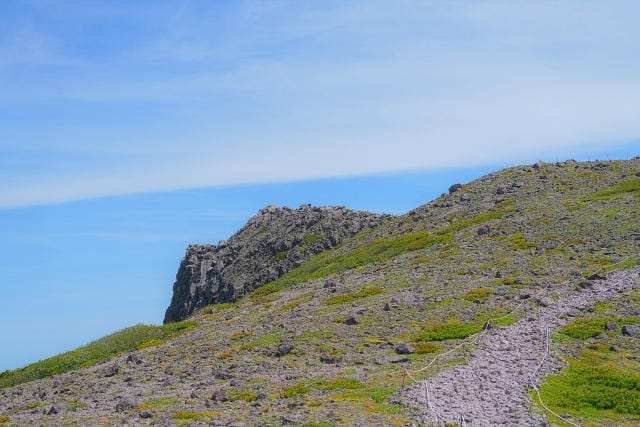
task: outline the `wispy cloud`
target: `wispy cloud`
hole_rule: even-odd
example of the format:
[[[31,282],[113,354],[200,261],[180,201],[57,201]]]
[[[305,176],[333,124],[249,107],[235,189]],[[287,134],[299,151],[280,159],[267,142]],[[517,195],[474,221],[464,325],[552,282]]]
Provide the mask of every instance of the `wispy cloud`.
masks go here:
[[[75,9],[62,19],[73,32],[41,17],[43,11],[34,6],[31,19],[27,10],[21,19],[37,22],[37,30],[22,37],[15,25],[12,33],[1,36],[0,52],[26,51],[24,59],[14,56],[0,72],[2,106],[0,140],[0,207],[16,206],[134,192],[372,173],[400,170],[493,164],[575,153],[583,154],[640,139],[640,38],[635,20],[640,8],[636,2],[526,2],[493,0],[477,2],[371,2],[322,2],[322,7],[306,2],[230,2],[213,6],[208,2],[162,2],[154,12],[138,7],[109,5],[103,16],[65,2],[54,2],[56,11]]]

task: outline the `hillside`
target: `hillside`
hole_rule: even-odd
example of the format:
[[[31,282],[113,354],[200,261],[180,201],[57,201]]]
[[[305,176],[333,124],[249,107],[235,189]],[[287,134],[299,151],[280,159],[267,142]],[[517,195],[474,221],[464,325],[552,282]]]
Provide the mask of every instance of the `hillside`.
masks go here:
[[[640,425],[640,223],[640,157],[625,161],[541,163],[504,169],[464,185],[453,185],[445,195],[404,215],[392,218],[310,259],[305,263],[237,300],[205,307],[194,312],[185,328],[131,344],[131,350],[99,364],[87,359],[82,369],[0,389],[0,421],[10,425],[122,424],[187,425],[419,425],[442,421],[472,425],[540,425],[548,416],[552,422],[568,426],[542,408],[533,384],[548,407],[577,425]],[[0,373],[0,387],[18,383],[22,371]]]

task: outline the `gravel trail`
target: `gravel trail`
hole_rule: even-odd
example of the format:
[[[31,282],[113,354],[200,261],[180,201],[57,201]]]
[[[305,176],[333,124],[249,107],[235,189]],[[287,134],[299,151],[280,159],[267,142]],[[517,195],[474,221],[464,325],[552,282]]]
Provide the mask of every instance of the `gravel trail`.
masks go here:
[[[471,352],[467,363],[458,365],[427,380],[427,388],[424,381],[403,390],[403,402],[417,410],[421,422],[428,425],[437,423],[435,412],[440,415],[440,422],[461,423],[461,414],[468,426],[536,426],[547,425],[544,416],[530,409],[531,403],[528,393],[530,389],[528,379],[536,370],[545,353],[547,327],[550,334],[596,301],[607,300],[616,294],[640,287],[640,268],[635,268],[610,274],[606,279],[594,281],[592,287],[576,290],[566,289],[559,299],[548,306],[529,310],[521,321],[507,327],[491,329],[481,337],[476,347]],[[537,384],[548,374],[557,372],[563,366],[553,350],[534,379]],[[427,401],[426,390],[429,394],[430,408]]]

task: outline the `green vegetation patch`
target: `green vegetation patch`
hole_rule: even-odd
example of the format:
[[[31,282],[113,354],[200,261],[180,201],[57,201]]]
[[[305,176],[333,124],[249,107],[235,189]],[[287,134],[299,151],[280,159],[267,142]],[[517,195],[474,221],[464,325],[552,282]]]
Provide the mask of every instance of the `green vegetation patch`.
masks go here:
[[[357,299],[369,297],[377,295],[383,293],[384,290],[382,288],[376,286],[366,287],[356,292],[348,294],[338,295],[329,298],[325,303],[330,305],[334,304],[338,304],[345,303],[353,301]]]
[[[282,251],[280,252],[274,256],[272,260],[275,262],[281,261],[286,259],[288,254],[288,252],[286,251]]]
[[[640,197],[640,179],[634,179],[623,181],[608,188],[599,191],[593,195],[585,198],[586,201],[593,200],[606,200],[626,195],[632,195],[636,197]]]
[[[624,324],[632,324],[637,323],[639,319],[634,317],[623,318],[603,317],[599,317],[597,318],[582,318],[576,319],[562,327],[559,332],[564,335],[578,339],[587,339],[597,336],[602,333],[614,334],[620,331],[607,331],[605,327],[607,322],[611,321],[615,322],[619,325]]]
[[[536,243],[528,241],[525,237],[523,233],[517,233],[513,235],[508,239],[512,244],[512,250],[521,250],[535,247]]]
[[[607,366],[595,366],[575,360],[568,367],[562,370],[560,374],[547,376],[541,388],[541,396],[545,403],[558,412],[579,412],[584,415],[605,415],[609,412],[616,414],[640,415],[640,375],[623,371]]]
[[[308,244],[312,244],[318,241],[324,237],[323,233],[321,232],[317,232],[315,233],[308,233],[303,236],[303,242],[308,245]]]
[[[446,323],[434,326],[423,330],[414,337],[414,341],[442,341],[452,339],[463,339],[482,330],[482,326],[476,322],[464,322],[454,318],[448,320]]]
[[[475,288],[468,291],[463,297],[466,300],[470,301],[478,299],[479,300],[483,300],[489,298],[493,293],[493,289],[484,287],[478,287],[480,288]]]
[[[160,344],[168,339],[184,333],[197,325],[196,321],[183,321],[159,326],[151,325],[138,325],[124,329],[79,348],[29,365],[12,371],[7,371],[0,373],[0,389],[34,380],[44,378],[93,365],[112,358],[125,352]]]
[[[357,379],[346,377],[339,377],[329,380],[322,376],[305,381],[301,382],[293,386],[284,389],[280,396],[284,398],[290,398],[309,393],[314,390],[321,390],[325,391],[332,390],[356,390],[365,388],[365,385]]]
[[[257,394],[250,390],[246,390],[230,389],[227,394],[229,400],[234,401],[238,401],[253,402],[257,400]]]
[[[151,409],[158,408],[164,408],[176,405],[181,401],[178,397],[173,397],[163,397],[152,399],[146,402],[139,406],[139,410]]]
[[[174,413],[172,418],[179,420],[196,420],[208,418],[212,418],[218,416],[218,413],[214,411],[192,412],[186,411],[178,411]]]

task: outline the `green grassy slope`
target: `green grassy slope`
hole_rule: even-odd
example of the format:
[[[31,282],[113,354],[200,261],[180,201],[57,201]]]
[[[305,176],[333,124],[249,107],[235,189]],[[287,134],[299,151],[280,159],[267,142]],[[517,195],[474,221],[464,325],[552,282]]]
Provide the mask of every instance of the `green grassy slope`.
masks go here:
[[[197,323],[191,320],[159,326],[149,325],[137,325],[119,331],[71,351],[57,355],[12,371],[7,371],[0,373],[0,389],[11,386],[94,365],[126,352],[151,347],[160,344],[166,340],[181,334],[194,327]]]

